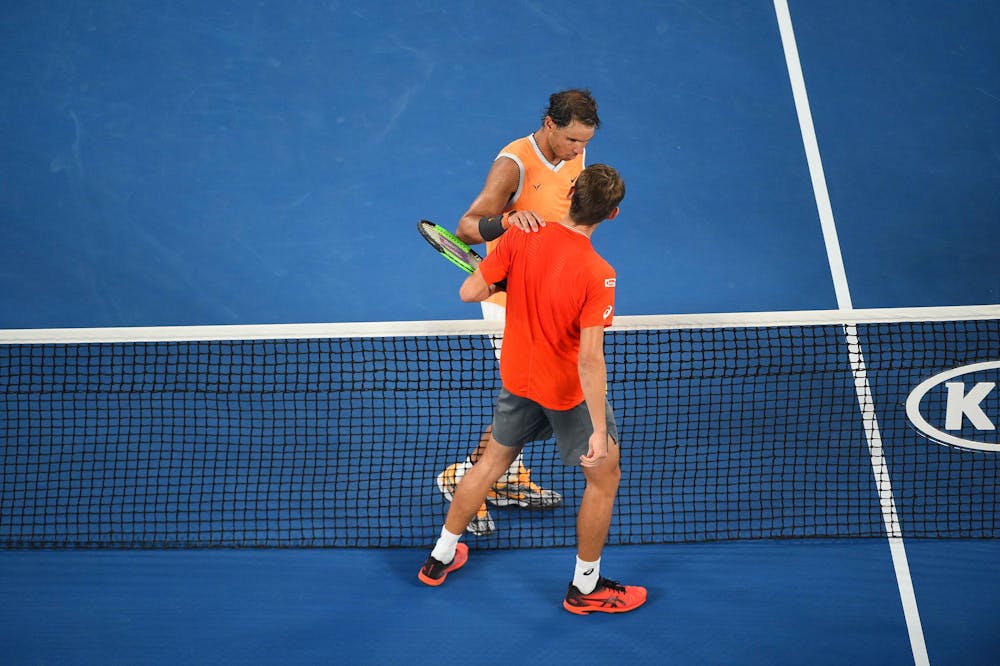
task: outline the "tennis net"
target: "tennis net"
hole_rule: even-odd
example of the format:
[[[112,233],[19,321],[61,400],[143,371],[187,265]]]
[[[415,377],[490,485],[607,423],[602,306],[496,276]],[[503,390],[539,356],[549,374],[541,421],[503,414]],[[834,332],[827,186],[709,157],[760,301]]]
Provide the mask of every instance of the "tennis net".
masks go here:
[[[465,458],[489,422],[499,381],[492,322],[469,321],[285,326],[28,330],[0,331],[0,447],[0,547],[427,547],[439,532],[447,506],[434,481],[447,465]],[[608,543],[616,544],[820,537],[995,538],[1000,536],[997,492],[1000,446],[995,425],[1000,417],[1000,306],[643,317],[618,317],[606,336],[610,397],[621,432],[623,477]],[[546,512],[492,508],[498,530],[490,536],[466,539],[478,549],[573,545],[575,513],[583,488],[580,470],[561,466],[551,442],[531,444],[524,450],[535,481],[564,495],[563,504]]]

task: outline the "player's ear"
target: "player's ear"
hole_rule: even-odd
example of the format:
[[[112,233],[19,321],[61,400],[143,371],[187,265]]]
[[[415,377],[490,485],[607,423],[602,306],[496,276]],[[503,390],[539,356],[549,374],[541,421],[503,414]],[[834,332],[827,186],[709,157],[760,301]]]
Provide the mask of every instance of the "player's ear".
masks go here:
[[[618,216],[618,215],[620,211],[619,207],[615,207],[613,211],[608,215],[607,220],[611,220]]]
[[[571,200],[573,196],[575,189],[575,185],[571,185],[567,193],[566,198]]]

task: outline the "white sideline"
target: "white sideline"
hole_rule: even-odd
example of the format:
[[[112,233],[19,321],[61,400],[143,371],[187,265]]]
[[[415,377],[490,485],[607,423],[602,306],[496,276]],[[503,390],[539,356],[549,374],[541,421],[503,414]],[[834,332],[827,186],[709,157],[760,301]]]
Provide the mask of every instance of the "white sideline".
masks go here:
[[[882,440],[876,416],[864,358],[858,339],[856,324],[850,323],[844,326],[857,397],[867,439],[873,472],[879,496],[882,514],[891,553],[914,661],[917,666],[929,665],[929,659],[899,523],[888,470],[882,447]],[[838,303],[841,310],[849,311],[853,310],[848,284],[811,114],[787,0],[773,0],[800,127]]]

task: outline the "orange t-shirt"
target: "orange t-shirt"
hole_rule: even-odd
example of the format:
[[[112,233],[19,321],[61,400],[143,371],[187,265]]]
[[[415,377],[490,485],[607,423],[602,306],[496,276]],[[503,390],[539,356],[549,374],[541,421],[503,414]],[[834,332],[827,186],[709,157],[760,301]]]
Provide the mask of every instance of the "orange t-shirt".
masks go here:
[[[579,377],[578,362],[581,329],[594,326],[608,326],[612,324],[615,289],[615,270],[594,249],[589,238],[557,222],[550,222],[534,234],[512,229],[502,235],[491,253],[480,263],[479,270],[489,284],[507,278],[508,297],[500,369],[503,386],[513,394],[530,399],[549,409],[564,410],[578,406],[584,399]]]
[[[546,160],[532,134],[509,143],[499,153],[496,159],[505,158],[511,159],[518,165],[520,176],[517,188],[503,211],[534,211],[544,220],[562,220],[568,212],[570,203],[568,192],[585,166],[585,152],[574,159],[553,164]],[[506,294],[502,291],[487,300],[501,305],[505,304]],[[486,243],[487,254],[492,251],[499,239]]]

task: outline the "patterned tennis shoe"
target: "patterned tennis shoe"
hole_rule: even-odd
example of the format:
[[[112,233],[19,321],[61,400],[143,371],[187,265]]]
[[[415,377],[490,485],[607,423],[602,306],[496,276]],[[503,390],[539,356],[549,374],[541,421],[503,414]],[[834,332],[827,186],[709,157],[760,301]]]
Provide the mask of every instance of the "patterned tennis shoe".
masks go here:
[[[477,510],[476,516],[470,522],[466,529],[466,531],[477,536],[487,536],[493,533],[496,528],[494,521],[485,503]]]
[[[633,610],[644,604],[647,598],[647,589],[639,586],[627,586],[600,576],[598,582],[593,592],[585,595],[581,592],[571,583],[569,587],[563,604],[565,609],[574,614],[585,615],[595,612],[614,613],[621,613]]]
[[[468,546],[461,542],[456,545],[455,555],[450,563],[443,563],[430,555],[427,558],[418,575],[419,580],[430,586],[438,586],[442,584],[449,573],[458,569],[465,565],[468,559]]]
[[[530,470],[519,464],[518,473],[508,473],[501,477],[492,487],[485,501],[498,507],[515,506],[532,509],[547,509],[552,508],[560,504],[563,498],[559,493],[553,490],[543,488],[531,480]]]
[[[447,501],[451,502],[455,491],[461,478],[468,467],[467,463],[459,462],[449,466],[438,475],[436,480],[439,491],[443,494]]]
[[[437,476],[437,486],[448,502],[453,500],[454,493],[461,478],[467,468],[467,463],[458,462],[449,466]],[[485,502],[484,502],[466,528],[466,531],[477,536],[486,536],[493,533],[496,528],[494,521]]]

